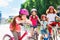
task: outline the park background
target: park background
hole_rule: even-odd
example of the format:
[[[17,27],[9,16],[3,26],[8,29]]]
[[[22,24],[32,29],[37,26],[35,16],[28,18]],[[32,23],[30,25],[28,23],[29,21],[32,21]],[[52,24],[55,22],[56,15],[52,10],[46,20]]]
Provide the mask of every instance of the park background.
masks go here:
[[[47,9],[48,9],[49,6],[54,6],[54,7],[58,12],[59,14],[58,15],[60,16],[60,0],[0,0],[0,40],[2,40],[3,37],[6,33],[12,35],[9,29],[9,25],[14,16],[17,16],[19,14],[19,10],[22,8],[26,8],[29,12],[29,14],[32,8],[36,8],[38,12],[38,14],[37,14],[39,17],[43,14],[45,14]]]
[[[38,13],[37,14],[39,17],[43,14],[45,14],[47,9],[48,9],[49,6],[54,6],[54,7],[58,12],[59,14],[58,15],[60,16],[60,0],[0,0],[0,20],[4,19],[7,19],[9,22],[15,15],[16,17],[19,13],[19,10],[23,8],[26,8],[29,12],[29,14],[32,8],[38,9],[37,10]],[[4,21],[5,20],[3,20],[3,21]],[[2,21],[0,21],[0,22],[1,22]]]

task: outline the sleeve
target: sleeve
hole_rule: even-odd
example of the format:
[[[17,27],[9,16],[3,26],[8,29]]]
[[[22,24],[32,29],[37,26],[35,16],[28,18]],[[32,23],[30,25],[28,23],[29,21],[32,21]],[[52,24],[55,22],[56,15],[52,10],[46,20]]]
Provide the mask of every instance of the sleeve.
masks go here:
[[[20,22],[20,18],[18,17],[15,19],[17,24],[21,23]]]
[[[32,15],[28,18],[31,20]]]
[[[37,20],[39,18],[36,14]]]

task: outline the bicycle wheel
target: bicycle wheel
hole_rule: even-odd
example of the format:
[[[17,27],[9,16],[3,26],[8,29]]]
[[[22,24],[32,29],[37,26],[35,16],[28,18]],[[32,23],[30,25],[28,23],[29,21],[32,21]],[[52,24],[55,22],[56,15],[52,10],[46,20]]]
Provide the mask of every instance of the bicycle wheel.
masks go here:
[[[49,40],[53,40],[52,36],[51,38],[50,36]]]
[[[27,40],[34,40],[33,36],[31,37],[27,37]]]
[[[13,40],[13,39],[10,35],[6,34],[5,36],[4,34],[3,40]]]
[[[36,31],[34,34],[34,40],[38,40],[38,37],[39,33],[38,35]]]

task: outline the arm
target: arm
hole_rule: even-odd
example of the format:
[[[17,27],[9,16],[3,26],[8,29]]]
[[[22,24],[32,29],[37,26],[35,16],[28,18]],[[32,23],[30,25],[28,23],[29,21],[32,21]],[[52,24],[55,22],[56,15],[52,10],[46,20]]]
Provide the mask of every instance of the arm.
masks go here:
[[[40,24],[40,20],[38,16],[38,20]]]
[[[37,19],[39,22],[40,24],[40,20],[38,16],[36,14]]]
[[[60,20],[60,17],[58,16],[55,17],[57,18],[55,19]]]
[[[57,14],[56,17],[56,18],[60,18]]]
[[[32,22],[29,20],[28,20],[25,22],[29,25],[32,25]]]
[[[16,18],[16,23],[18,24],[23,23],[26,21],[24,20],[17,20]]]
[[[46,20],[48,23],[48,18]]]
[[[46,21],[48,22],[49,21],[48,14],[46,16]]]

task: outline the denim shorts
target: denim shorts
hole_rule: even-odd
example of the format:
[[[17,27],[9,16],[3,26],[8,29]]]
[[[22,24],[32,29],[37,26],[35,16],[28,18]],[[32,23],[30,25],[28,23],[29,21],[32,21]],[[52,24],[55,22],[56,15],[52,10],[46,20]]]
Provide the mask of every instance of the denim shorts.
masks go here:
[[[35,28],[33,29],[37,28],[37,25],[33,26],[29,26],[31,27]]]
[[[46,29],[42,29],[44,30],[41,30],[41,34],[47,34],[47,30]]]

